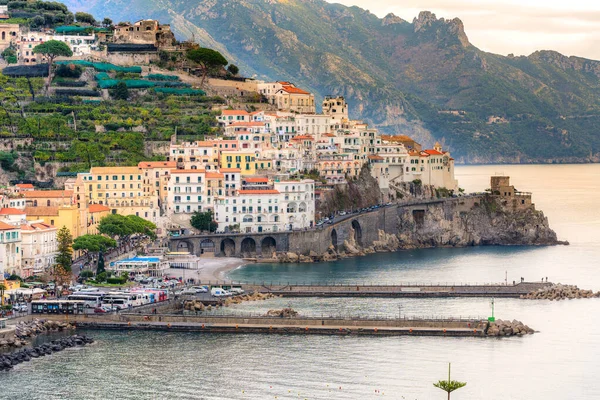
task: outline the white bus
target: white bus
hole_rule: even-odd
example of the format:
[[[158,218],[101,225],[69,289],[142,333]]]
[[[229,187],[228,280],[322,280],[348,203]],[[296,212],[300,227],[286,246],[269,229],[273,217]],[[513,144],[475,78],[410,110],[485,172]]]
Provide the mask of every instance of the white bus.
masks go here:
[[[67,300],[82,301],[85,303],[85,308],[95,308],[100,306],[102,302],[102,296],[98,296],[85,294],[73,294],[68,296]]]
[[[124,299],[130,302],[132,306],[140,306],[144,304],[144,300],[141,295],[134,293],[114,292],[110,292],[104,297],[106,298],[107,297],[117,299]]]
[[[117,309],[121,310],[128,309],[132,302],[127,299],[123,298],[117,298],[109,296],[105,296],[102,301],[102,307],[107,307],[113,309]]]

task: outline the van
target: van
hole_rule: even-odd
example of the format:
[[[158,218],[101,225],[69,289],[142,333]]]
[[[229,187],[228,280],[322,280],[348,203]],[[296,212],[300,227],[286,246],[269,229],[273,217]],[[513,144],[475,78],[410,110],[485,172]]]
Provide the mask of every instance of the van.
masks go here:
[[[231,294],[227,291],[221,288],[212,288],[211,291],[211,295],[214,297],[224,297],[229,295]]]
[[[240,295],[244,293],[244,290],[241,288],[237,287],[233,287],[229,289],[229,293],[230,292],[235,295]]]

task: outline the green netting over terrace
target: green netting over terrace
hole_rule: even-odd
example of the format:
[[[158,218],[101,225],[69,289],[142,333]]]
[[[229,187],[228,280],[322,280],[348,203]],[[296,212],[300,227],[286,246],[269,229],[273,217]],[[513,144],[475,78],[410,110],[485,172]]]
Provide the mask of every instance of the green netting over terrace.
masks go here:
[[[129,80],[107,79],[98,80],[98,86],[103,89],[107,89],[115,87],[119,82],[124,82],[128,88],[132,89],[155,88],[176,88],[174,87],[189,88],[190,85],[182,82],[178,82],[152,81],[131,79]]]
[[[162,93],[174,95],[186,95],[191,96],[196,95],[203,96],[207,94],[202,90],[187,88],[155,88],[154,90],[158,93]]]
[[[172,75],[154,74],[150,74],[146,77],[148,80],[155,81],[179,81],[180,79],[178,76]]]
[[[59,26],[54,29],[56,33],[61,34],[65,34],[69,35],[90,32],[109,32],[109,30],[104,28],[89,27],[73,26]]]
[[[71,64],[94,68],[96,71],[103,72],[110,72],[112,71],[128,73],[142,73],[142,68],[138,66],[128,67],[118,66],[113,64],[107,63],[96,63],[83,60],[65,60],[63,61],[56,61],[55,64]]]
[[[95,79],[98,81],[104,80],[111,79],[110,75],[108,73],[104,72],[101,72],[95,75]]]

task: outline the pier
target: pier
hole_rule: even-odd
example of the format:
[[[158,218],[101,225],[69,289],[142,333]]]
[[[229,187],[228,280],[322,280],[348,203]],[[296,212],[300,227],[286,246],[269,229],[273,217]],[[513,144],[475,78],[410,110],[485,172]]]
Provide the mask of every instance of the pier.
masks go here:
[[[86,329],[128,330],[151,330],[183,332],[247,334],[288,334],[315,335],[413,336],[486,337],[487,320],[480,318],[389,318],[331,317],[303,317],[285,318],[251,315],[199,315],[159,314],[147,315],[131,313],[104,315],[47,315],[43,317],[54,320],[74,324],[79,328]]]
[[[212,283],[208,282],[209,286],[221,286],[226,289],[232,286],[241,287],[247,292],[269,293],[286,297],[369,297],[392,298],[432,298],[455,297],[489,297],[516,298],[546,287],[553,286],[552,282],[525,282],[513,284],[472,284],[450,283],[429,284],[410,283],[394,285],[360,283],[356,284],[331,284],[309,283],[304,284],[264,283],[241,284],[225,283]]]

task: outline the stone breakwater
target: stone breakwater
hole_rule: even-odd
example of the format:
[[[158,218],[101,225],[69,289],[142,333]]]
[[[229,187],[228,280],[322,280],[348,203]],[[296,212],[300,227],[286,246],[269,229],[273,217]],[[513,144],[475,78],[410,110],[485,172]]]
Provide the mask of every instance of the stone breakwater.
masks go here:
[[[542,300],[548,300],[555,301],[566,300],[586,298],[596,298],[600,297],[600,291],[595,293],[591,290],[580,289],[574,285],[566,285],[558,284],[556,285],[536,290],[525,295],[520,296],[521,299]]]
[[[32,321],[20,322],[15,325],[15,332],[14,337],[6,339],[0,340],[0,348],[13,347],[21,347],[27,345],[27,340],[39,334],[51,332],[57,332],[74,329],[73,325],[63,322],[59,322],[47,320],[40,320],[36,319]]]
[[[196,312],[205,310],[209,311],[213,308],[226,307],[236,304],[240,304],[245,301],[261,301],[271,299],[271,298],[282,297],[268,293],[263,293],[255,292],[255,293],[244,295],[240,295],[228,298],[220,302],[213,306],[209,305],[206,305],[201,301],[197,299],[184,301],[183,306],[184,310]]]
[[[23,349],[10,354],[0,355],[0,371],[7,370],[12,368],[20,363],[29,361],[33,358],[41,357],[52,354],[54,352],[58,352],[70,347],[83,346],[94,342],[94,340],[84,335],[75,335],[70,337],[51,341],[51,342],[32,348]]]
[[[495,322],[490,322],[486,330],[486,336],[496,336],[500,337],[513,336],[521,336],[526,335],[533,334],[535,331],[520,321],[515,320],[511,321],[496,320]]]

